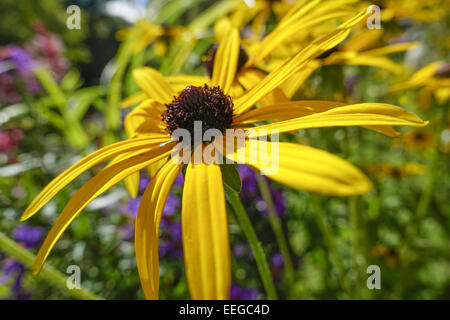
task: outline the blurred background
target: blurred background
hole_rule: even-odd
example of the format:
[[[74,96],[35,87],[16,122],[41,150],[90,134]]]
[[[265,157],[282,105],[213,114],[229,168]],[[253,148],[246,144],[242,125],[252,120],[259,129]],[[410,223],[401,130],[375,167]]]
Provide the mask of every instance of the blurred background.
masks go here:
[[[366,196],[345,198],[320,196],[271,183],[270,190],[277,216],[269,218],[266,203],[259,191],[255,174],[247,167],[239,166],[243,187],[241,197],[267,255],[279,297],[283,299],[450,299],[450,173],[449,169],[450,133],[448,109],[450,94],[450,46],[448,2],[442,1],[410,1],[372,1],[381,7],[382,29],[372,38],[362,30],[336,49],[318,58],[324,64],[312,72],[293,93],[294,97],[307,100],[334,100],[352,103],[373,101],[391,103],[416,113],[431,124],[423,128],[401,128],[402,136],[394,138],[360,128],[312,129],[281,138],[321,148],[347,159],[362,169],[374,183],[374,190]],[[139,91],[130,71],[142,65],[154,67],[164,74],[205,74],[204,61],[215,41],[214,24],[225,15],[238,23],[243,38],[257,39],[272,31],[294,1],[118,0],[51,0],[33,1],[1,0],[0,9],[0,299],[72,299],[78,296],[53,279],[33,276],[29,266],[46,234],[68,200],[100,167],[82,175],[63,190],[33,218],[23,223],[18,222],[20,215],[31,201],[50,181],[71,164],[106,144],[126,138],[121,122],[130,109],[120,107],[121,100]],[[104,299],[143,299],[134,253],[134,221],[140,197],[131,198],[124,185],[119,184],[90,203],[64,234],[47,261],[64,277],[69,265],[80,266],[82,287]],[[180,175],[169,197],[162,220],[160,250],[160,299],[189,299],[184,269],[181,237],[180,208],[183,179]],[[230,215],[229,226],[232,254],[232,299],[266,299],[251,251],[236,221]],[[367,51],[403,42],[415,42],[410,48],[382,54],[390,63],[354,62],[336,54],[348,50],[367,58]],[[379,265],[381,272],[381,290],[369,290],[366,285],[368,265]],[[81,7],[80,29],[68,29],[69,5]],[[140,195],[149,181],[147,173],[142,171],[139,187]],[[314,29],[305,36],[305,42],[323,31]],[[367,7],[370,2],[354,1],[354,7]],[[243,12],[247,19],[236,18]]]

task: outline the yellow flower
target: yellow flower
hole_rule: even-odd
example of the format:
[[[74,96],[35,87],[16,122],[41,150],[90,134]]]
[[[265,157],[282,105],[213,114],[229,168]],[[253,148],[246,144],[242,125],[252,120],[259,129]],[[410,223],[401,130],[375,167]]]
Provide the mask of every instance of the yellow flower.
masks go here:
[[[378,179],[381,179],[388,176],[394,178],[401,178],[410,176],[415,175],[424,174],[427,170],[426,166],[418,163],[410,162],[399,166],[395,166],[389,163],[379,163],[373,164],[368,166],[369,175],[374,176]]]
[[[438,104],[446,104],[450,99],[450,64],[440,61],[431,63],[420,69],[410,76],[408,80],[393,85],[389,90],[390,93],[395,93],[404,90],[420,89],[419,96],[419,100],[420,106],[424,109],[428,109],[431,101],[431,97],[433,94]]]
[[[373,103],[343,105],[328,101],[298,101],[269,105],[252,110],[259,100],[276,88],[293,73],[297,72],[312,59],[339,43],[346,37],[350,28],[367,16],[364,11],[338,27],[334,32],[316,40],[271,73],[250,90],[236,98],[231,94],[231,86],[235,78],[239,51],[239,38],[237,30],[233,29],[220,44],[217,50],[211,79],[201,87],[191,86],[184,88],[179,95],[157,70],[146,68],[135,71],[136,80],[149,98],[130,113],[125,123],[133,138],[105,147],[84,158],[54,179],[33,201],[23,214],[21,220],[30,218],[64,187],[79,175],[93,166],[110,159],[115,159],[73,195],[51,229],[38,253],[33,272],[38,273],[53,246],[67,227],[90,201],[130,175],[159,161],[164,162],[144,192],[136,218],[135,246],[138,269],[145,296],[149,299],[157,299],[159,290],[159,267],[158,246],[159,226],[163,209],[171,187],[183,165],[169,160],[169,156],[176,143],[166,132],[179,128],[191,129],[195,120],[202,120],[205,127],[220,129],[223,133],[228,128],[236,127],[251,128],[256,122],[271,119],[276,122],[254,128],[253,137],[266,133],[261,129],[276,130],[283,132],[311,128],[339,126],[362,126],[389,133],[394,125],[422,126],[427,124],[417,116],[392,105]],[[218,164],[195,163],[189,162],[186,169],[182,209],[182,231],[185,265],[190,294],[192,299],[228,299],[231,279],[230,252],[224,190],[221,169]],[[277,146],[279,150],[279,170],[268,177],[289,186],[319,193],[342,196],[367,193],[371,188],[371,183],[360,170],[349,163],[325,151],[292,143],[281,142]],[[253,145],[248,138],[242,148],[265,148],[271,152],[276,149],[273,142],[263,142]],[[237,150],[227,151],[225,156],[238,162],[248,162],[248,157],[240,158]],[[266,164],[259,162],[249,162],[254,170],[265,170]],[[228,136],[222,140],[218,139],[216,146],[227,142]]]
[[[384,21],[407,19],[412,19],[425,22],[430,22],[439,20],[447,14],[446,5],[446,0],[377,0],[375,1],[371,1],[372,4],[379,5],[381,9],[381,19]]]
[[[129,39],[134,39],[133,49],[134,53],[140,52],[141,51],[161,37],[165,36],[178,39],[190,37],[189,33],[187,28],[180,26],[175,26],[165,27],[152,23],[145,19],[141,19],[129,28],[124,29],[120,30],[116,33],[116,38],[121,41]]]
[[[406,42],[393,44],[385,46],[380,46],[379,41],[383,34],[383,30],[368,30],[364,28],[355,33],[344,43],[338,47],[333,48],[312,61],[302,70],[292,77],[282,85],[282,90],[288,98],[292,97],[299,89],[313,72],[322,66],[335,65],[341,65],[364,66],[376,67],[390,72],[394,74],[399,74],[404,70],[403,66],[390,60],[388,55],[393,53],[404,52],[418,44],[415,42]]]
[[[399,253],[394,248],[390,248],[386,246],[381,244],[378,244],[372,248],[370,252],[371,255],[378,258],[383,258],[390,267],[396,267],[398,263],[399,259]]]
[[[438,133],[434,131],[430,128],[431,129],[426,130],[422,128],[407,132],[402,136],[400,140],[395,142],[403,146],[408,150],[417,149],[422,152],[429,150],[435,149],[437,144],[437,140],[436,140]]]

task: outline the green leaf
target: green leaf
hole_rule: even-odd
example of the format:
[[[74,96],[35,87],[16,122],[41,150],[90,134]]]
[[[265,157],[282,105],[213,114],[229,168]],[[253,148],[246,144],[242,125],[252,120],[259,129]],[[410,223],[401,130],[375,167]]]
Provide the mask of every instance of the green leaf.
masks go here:
[[[224,184],[229,187],[238,193],[241,191],[242,185],[241,179],[236,164],[222,164],[221,167],[222,174]]]

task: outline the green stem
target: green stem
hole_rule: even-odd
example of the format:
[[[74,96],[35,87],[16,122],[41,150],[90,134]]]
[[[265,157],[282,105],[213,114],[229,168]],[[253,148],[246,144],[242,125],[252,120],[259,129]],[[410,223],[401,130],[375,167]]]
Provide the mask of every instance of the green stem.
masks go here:
[[[273,199],[271,195],[268,183],[266,179],[262,175],[257,174],[257,180],[258,184],[262,197],[267,205],[267,209],[269,221],[274,232],[276,237],[277,243],[279,247],[283,260],[286,271],[286,280],[291,284],[294,280],[294,270],[293,265],[289,251],[287,241],[284,234],[280,218],[278,216],[275,209]]]
[[[48,264],[45,264],[42,269],[39,276],[44,280],[54,285],[67,293],[77,299],[84,300],[101,300],[102,298],[84,289],[69,289],[67,286],[67,277]],[[36,256],[12,240],[3,233],[0,232],[0,250],[13,258],[28,268],[32,269],[33,264],[36,258]]]
[[[107,106],[105,118],[107,132],[104,140],[104,144],[107,145],[116,141],[116,130],[121,126],[121,121],[120,104],[122,96],[122,84],[128,64],[132,56],[133,50],[133,45],[137,42],[135,38],[131,37],[125,40],[120,46],[116,57],[115,64],[116,70],[110,82],[107,97]]]
[[[311,197],[311,202],[314,210],[313,211],[316,222],[324,238],[325,244],[327,247],[331,258],[337,269],[339,278],[340,285],[349,296],[351,295],[350,287],[345,274],[345,270],[341,259],[338,253],[330,231],[326,221],[324,212],[322,207],[318,199],[314,196]]]
[[[224,185],[227,192],[228,199],[240,225],[251,247],[265,290],[269,299],[276,300],[277,296],[276,292],[264,251],[258,239],[254,229],[239,198],[238,193]]]

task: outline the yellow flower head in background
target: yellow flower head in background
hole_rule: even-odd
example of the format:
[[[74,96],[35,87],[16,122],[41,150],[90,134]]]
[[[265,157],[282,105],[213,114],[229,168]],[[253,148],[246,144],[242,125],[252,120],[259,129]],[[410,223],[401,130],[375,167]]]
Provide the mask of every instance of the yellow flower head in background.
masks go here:
[[[431,102],[432,95],[434,96],[437,102],[442,105],[446,103],[450,100],[450,64],[441,61],[438,61],[428,64],[411,75],[408,80],[392,85],[389,90],[390,94],[405,90],[409,90],[420,89],[419,96],[419,102],[422,109],[428,109]]]
[[[368,193],[372,185],[360,170],[344,160],[324,151],[292,143],[280,142],[275,149],[274,142],[261,141],[254,146],[249,140],[272,132],[288,132],[311,128],[342,126],[361,126],[390,135],[396,134],[395,125],[425,126],[425,122],[415,115],[395,106],[378,103],[365,103],[349,105],[331,101],[275,101],[271,104],[260,104],[261,100],[315,58],[344,40],[352,28],[368,16],[365,10],[339,26],[332,32],[315,40],[262,79],[250,89],[236,96],[232,89],[238,67],[240,44],[238,29],[232,28],[220,41],[215,55],[212,76],[200,85],[196,83],[177,91],[157,70],[149,68],[138,69],[134,73],[137,82],[147,98],[127,116],[125,125],[130,138],[94,152],[69,168],[52,181],[33,201],[22,215],[21,220],[27,219],[36,213],[64,187],[83,172],[102,162],[113,160],[73,195],[54,224],[39,251],[33,272],[38,273],[51,250],[63,232],[89,202],[116,184],[142,169],[158,164],[158,168],[142,197],[136,220],[135,246],[138,269],[145,296],[149,299],[157,299],[159,292],[159,264],[158,247],[159,227],[163,209],[171,187],[184,165],[170,160],[170,155],[177,142],[168,134],[179,128],[190,130],[194,121],[202,121],[205,128],[215,128],[224,133],[230,128],[254,129],[243,146],[247,151],[251,148],[264,148],[268,150],[279,150],[279,170],[268,178],[291,187],[324,194],[343,196]],[[231,281],[230,253],[224,189],[220,164],[187,163],[182,206],[182,231],[185,265],[190,294],[192,299],[228,299]],[[240,158],[236,150],[222,155],[238,163],[248,163],[247,157]],[[255,171],[263,171],[266,164],[249,162]],[[221,140],[212,142],[214,146],[229,143],[227,135]],[[256,125],[266,119],[274,122],[264,125]],[[206,143],[199,147],[210,147]]]
[[[425,165],[413,162],[409,162],[398,166],[395,166],[389,163],[380,163],[372,164],[367,167],[367,170],[370,176],[373,176],[380,180],[386,177],[390,177],[398,179],[416,175],[420,175],[426,173],[427,169]]]

